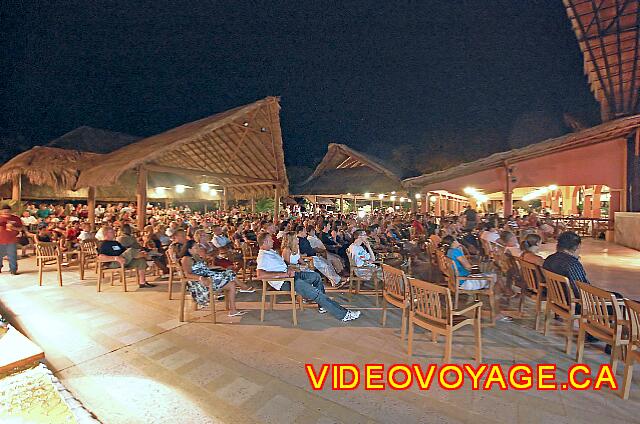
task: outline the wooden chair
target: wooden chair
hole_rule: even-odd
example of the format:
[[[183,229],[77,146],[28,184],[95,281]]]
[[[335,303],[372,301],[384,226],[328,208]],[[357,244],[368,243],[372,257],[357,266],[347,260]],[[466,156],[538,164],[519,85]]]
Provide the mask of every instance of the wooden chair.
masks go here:
[[[438,261],[436,253],[437,249],[437,248],[431,240],[427,240],[425,243],[425,249],[429,258],[430,264],[434,267],[438,267]]]
[[[44,266],[53,265],[57,266],[59,287],[63,285],[62,274],[62,257],[57,243],[53,242],[36,242],[36,263],[38,267],[38,271],[39,285],[42,286]]]
[[[114,286],[114,276],[117,272],[120,276],[120,280],[123,286],[125,292],[127,292],[127,285],[126,270],[124,264],[118,264],[118,268],[111,268],[107,266],[114,261],[104,261],[99,258],[97,259],[98,269],[98,275],[97,292],[101,292],[101,287],[104,276],[105,273],[110,272],[111,286]],[[138,275],[136,271],[136,278]]]
[[[379,284],[378,273],[377,268],[371,267],[357,267],[354,260],[349,252],[347,252],[347,257],[348,255],[350,265],[349,280],[349,293],[351,298],[353,292],[353,288],[355,285],[355,293],[359,294],[361,289],[361,285],[366,279],[357,276],[356,271],[358,269],[367,269],[372,271],[372,280],[374,294],[375,298],[375,302],[376,306],[379,306],[379,297],[380,289]]]
[[[465,290],[460,287],[461,282],[465,280],[488,280],[490,277],[484,277],[460,276],[452,260],[444,255],[442,251],[438,250],[437,254],[441,265],[441,270],[444,275],[448,287],[453,296],[453,308],[458,309],[459,297],[460,294],[466,294],[474,297],[477,302],[480,295],[487,296],[490,304],[490,325],[494,324],[496,313],[496,305],[494,284],[491,280],[488,288],[473,290]]]
[[[243,281],[247,281],[247,274],[249,282],[253,282],[253,278],[256,273],[257,261],[257,247],[253,246],[252,243],[247,242],[242,244],[242,277]]]
[[[412,356],[412,345],[414,329],[414,324],[432,332],[432,340],[436,343],[438,335],[445,335],[445,342],[444,363],[450,362],[451,357],[453,333],[463,327],[471,324],[474,328],[476,354],[475,359],[479,364],[482,360],[481,327],[481,312],[482,302],[477,302],[462,310],[455,310],[452,303],[451,293],[448,288],[408,277],[409,290],[413,305],[410,312],[408,339],[408,355]]]
[[[98,258],[97,244],[95,240],[80,241],[80,279],[84,280],[85,271],[89,265],[94,264],[96,275],[98,271],[98,263],[97,256]]]
[[[565,352],[569,355],[573,338],[573,325],[574,321],[580,318],[576,313],[576,307],[581,301],[574,296],[571,286],[567,277],[542,269],[546,283],[547,295],[547,300],[545,308],[545,321],[543,333],[546,337],[551,319],[551,312],[559,315],[565,322],[567,334],[566,339]]]
[[[577,281],[580,292],[582,306],[580,315],[576,357],[577,362],[582,363],[584,350],[585,332],[611,346],[610,364],[613,375],[616,374],[618,359],[622,357],[622,349],[628,345],[628,334],[623,334],[623,326],[628,327],[628,322],[624,318],[621,306],[614,294],[594,286]]]
[[[528,297],[535,301],[535,322],[534,327],[537,332],[539,329],[539,318],[542,312],[542,301],[546,301],[546,295],[545,284],[541,268],[539,266],[526,261],[520,258],[516,258],[522,278],[526,284],[526,288],[522,291],[521,296],[519,309],[521,313],[523,313],[525,300]]]
[[[167,259],[167,266],[169,270],[168,288],[168,292],[169,300],[172,300],[173,288],[174,281],[180,283],[181,285],[186,284],[183,274],[181,264],[177,260],[175,253],[171,247],[166,250],[165,255]]]
[[[626,354],[624,372],[620,394],[623,399],[628,399],[631,385],[633,370],[633,366],[635,362],[640,362],[640,303],[626,299],[624,301],[625,308],[629,319],[629,330],[630,336]]]
[[[406,277],[403,271],[382,263],[383,282],[382,295],[382,319],[381,324],[384,328],[386,324],[387,308],[387,303],[401,309],[401,339],[405,339],[408,316],[410,305],[407,295],[408,289],[408,285],[406,281]]]
[[[187,282],[186,278],[181,278],[180,283],[180,301],[178,319],[179,317],[179,322],[184,322],[189,318],[185,319],[185,313],[187,290]],[[213,283],[211,279],[208,280],[210,281],[209,288],[209,303],[211,308],[212,320],[212,324],[217,324],[217,311],[216,304],[218,296],[223,290],[219,290],[217,291],[213,290]],[[225,296],[225,304],[226,310],[229,310],[229,303],[228,296]],[[197,310],[197,305],[194,300],[193,310]],[[190,299],[192,297],[189,295]]]
[[[291,302],[292,317],[294,326],[297,326],[297,316],[296,311],[297,310],[297,301],[302,312],[304,309],[303,302],[301,296],[297,296],[295,292],[295,285],[293,276],[286,278],[279,278],[271,280],[265,279],[263,282],[261,304],[261,310],[260,319],[262,323],[264,320],[266,301],[266,297],[270,295],[270,309],[273,310],[277,296],[290,296]],[[268,283],[271,281],[281,281],[290,282],[290,290],[282,291],[273,289]]]

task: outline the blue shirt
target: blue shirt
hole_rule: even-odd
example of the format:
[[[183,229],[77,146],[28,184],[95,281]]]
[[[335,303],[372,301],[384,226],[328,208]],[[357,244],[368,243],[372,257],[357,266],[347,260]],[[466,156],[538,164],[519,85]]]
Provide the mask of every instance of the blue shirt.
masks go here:
[[[448,249],[447,255],[453,262],[457,272],[459,276],[468,276],[470,273],[460,262],[458,258],[465,255],[462,250],[459,246],[458,248],[452,248]]]

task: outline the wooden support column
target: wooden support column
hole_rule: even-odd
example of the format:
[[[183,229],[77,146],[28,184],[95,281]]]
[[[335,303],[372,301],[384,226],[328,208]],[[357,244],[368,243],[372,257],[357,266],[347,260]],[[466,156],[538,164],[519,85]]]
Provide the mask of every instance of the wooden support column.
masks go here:
[[[409,199],[411,202],[411,210],[414,214],[415,213],[418,211],[418,199],[416,199],[415,192],[411,191],[413,192],[409,192]]]
[[[600,218],[601,216],[601,197],[602,185],[597,185],[595,186],[594,187],[594,191],[592,199],[592,213],[591,217],[594,218]]]
[[[344,196],[342,195],[340,195],[339,202],[339,208],[341,215],[344,211]]]
[[[146,223],[147,190],[147,169],[142,166],[138,169],[137,192],[137,227],[138,231],[142,231]]]
[[[87,206],[88,212],[88,223],[89,221],[91,231],[95,231],[95,220],[96,198],[96,187],[89,187],[88,190]]]
[[[281,190],[279,186],[276,186],[274,196],[274,223],[279,223],[280,205]]]
[[[622,211],[622,190],[616,189],[610,189],[609,214],[609,219],[613,219],[615,212],[619,212]]]
[[[21,193],[22,189],[21,184],[21,173],[20,175],[14,176],[12,182],[12,201],[15,201],[20,202],[21,200]]]
[[[226,187],[223,187],[222,208],[224,212],[228,210],[228,191]]]
[[[256,207],[256,202],[255,197],[252,197],[250,203],[251,212],[254,213],[255,213]]]

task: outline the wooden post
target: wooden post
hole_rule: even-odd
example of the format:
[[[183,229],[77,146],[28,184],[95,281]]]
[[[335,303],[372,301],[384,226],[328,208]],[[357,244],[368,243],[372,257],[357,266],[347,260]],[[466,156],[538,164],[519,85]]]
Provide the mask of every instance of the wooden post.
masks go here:
[[[226,187],[223,187],[222,210],[227,211],[228,209],[228,191]]]
[[[279,221],[280,205],[280,197],[281,195],[279,186],[276,186],[274,196],[274,223],[276,223]]]
[[[250,205],[251,209],[251,212],[254,213],[255,213],[256,209],[256,201],[254,196],[253,198],[252,196]]]
[[[21,174],[18,175],[13,177],[12,186],[12,201],[16,201],[20,202],[21,200]]]
[[[340,195],[339,202],[339,208],[341,215],[344,211],[343,207],[344,203],[344,199],[343,195]]]
[[[355,212],[357,214],[358,211],[357,206],[357,197],[355,194],[353,198],[353,203],[352,212]]]
[[[409,198],[411,201],[411,210],[414,214],[415,213],[418,211],[418,200],[415,195],[415,192],[412,191],[408,193]]]
[[[138,171],[137,192],[137,227],[138,231],[142,231],[146,223],[147,190],[147,169],[142,166],[141,165]]]
[[[88,223],[89,221],[91,231],[95,231],[95,220],[96,198],[96,187],[89,187],[88,190],[87,206],[88,210]]]
[[[169,209],[169,200],[170,199],[166,198],[164,200],[165,209]]]
[[[205,200],[204,205],[204,213],[207,214],[208,210],[207,202]]]
[[[505,164],[505,186],[503,198],[503,214],[504,218],[509,217],[512,213],[512,195],[511,180],[511,176],[509,172],[509,166]]]

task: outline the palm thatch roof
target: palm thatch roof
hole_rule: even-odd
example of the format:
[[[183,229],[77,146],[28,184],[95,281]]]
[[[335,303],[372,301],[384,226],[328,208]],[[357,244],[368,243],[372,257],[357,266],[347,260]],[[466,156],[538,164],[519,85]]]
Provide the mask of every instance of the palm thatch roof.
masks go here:
[[[109,153],[134,142],[140,140],[140,138],[132,135],[86,126],[81,126],[48,143],[46,146],[78,151],[104,154]]]
[[[495,168],[503,167],[507,164],[511,165],[522,161],[554,153],[599,143],[626,136],[635,128],[640,127],[640,114],[607,122],[589,129],[536,143],[520,148],[494,154],[478,160],[461,164],[447,169],[403,180],[404,187],[420,188],[430,184],[445,182],[454,178],[460,177]]]
[[[23,175],[34,185],[42,185],[57,189],[73,189],[81,170],[89,165],[100,155],[93,153],[83,152],[52,147],[37,146],[18,155],[4,164],[0,169],[0,184],[11,182],[16,177]]]
[[[607,120],[640,113],[640,63],[639,59],[640,29],[640,3],[636,0],[601,0],[597,1],[574,0],[563,0],[570,21],[584,56],[584,70],[595,98],[600,103],[602,119]]]
[[[352,193],[363,193],[367,192],[384,193],[403,190],[400,177],[396,171],[372,156],[357,151],[343,144],[331,143],[323,159],[310,177],[294,189],[298,195],[334,195]]]
[[[286,194],[288,182],[285,167],[279,116],[280,106],[276,97],[268,97],[251,104],[237,108],[175,128],[160,134],[130,144],[104,156],[94,166],[81,172],[75,188],[98,187],[113,185],[123,173],[143,167],[149,171],[173,173],[180,175],[188,175],[227,187],[235,198],[246,198],[264,195],[270,196],[274,187],[278,187]]]

